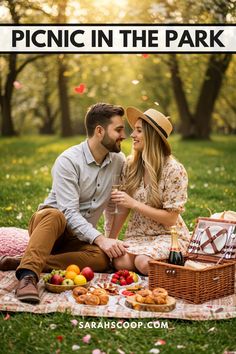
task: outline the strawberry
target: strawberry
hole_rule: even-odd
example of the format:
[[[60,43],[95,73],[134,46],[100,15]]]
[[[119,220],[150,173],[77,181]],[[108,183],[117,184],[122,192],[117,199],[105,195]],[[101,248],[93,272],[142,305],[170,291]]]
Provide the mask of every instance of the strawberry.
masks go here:
[[[125,279],[121,279],[120,282],[121,287],[122,286],[127,285],[127,283]]]
[[[126,279],[129,275],[130,277],[130,274],[128,270],[124,270],[123,273],[123,274]]]
[[[112,277],[111,282],[115,284],[119,284],[119,280],[115,278],[113,278]]]
[[[119,275],[115,273],[114,273],[112,277],[112,278],[119,279]]]
[[[134,295],[132,292],[125,290],[121,293],[125,296],[130,296]]]
[[[129,275],[126,279],[127,284],[130,284],[134,282],[134,281],[133,277]]]

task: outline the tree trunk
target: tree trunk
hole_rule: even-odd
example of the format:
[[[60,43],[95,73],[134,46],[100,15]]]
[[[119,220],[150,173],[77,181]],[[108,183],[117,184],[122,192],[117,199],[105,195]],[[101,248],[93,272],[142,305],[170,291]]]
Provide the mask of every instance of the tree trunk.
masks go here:
[[[232,54],[212,54],[209,60],[207,69],[205,74],[205,78],[203,83],[201,89],[194,116],[196,127],[196,134],[198,138],[203,139],[209,139],[211,130],[211,121],[215,103],[219,94],[222,84],[225,73],[227,69],[232,58]]]
[[[65,71],[66,71],[66,67],[63,61],[63,58],[59,57],[58,58],[58,80],[59,100],[59,104],[61,116],[61,135],[62,137],[73,136],[72,132],[71,121],[69,105],[68,91],[67,84],[67,79],[64,75]]]
[[[195,127],[194,124],[193,118],[189,109],[188,103],[186,97],[182,80],[180,75],[178,62],[177,59],[176,54],[171,54],[169,63],[170,67],[172,83],[173,90],[181,121],[180,130],[181,133],[183,138],[191,138],[194,134]]]
[[[16,66],[17,54],[12,52],[9,56],[9,71],[6,80],[3,94],[1,96],[0,105],[1,103],[2,121],[1,132],[2,136],[15,136],[16,134],[13,123],[11,106],[11,102],[13,91],[13,84],[16,78],[17,73],[16,72]]]

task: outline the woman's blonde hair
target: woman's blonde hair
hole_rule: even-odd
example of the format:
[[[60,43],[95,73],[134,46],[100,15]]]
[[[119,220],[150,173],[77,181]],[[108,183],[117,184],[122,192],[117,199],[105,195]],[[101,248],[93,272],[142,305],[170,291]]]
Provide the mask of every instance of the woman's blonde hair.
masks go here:
[[[144,148],[142,152],[134,150],[132,154],[128,159],[126,187],[126,191],[129,195],[133,196],[134,193],[138,188],[144,175],[145,166],[148,171],[150,178],[149,191],[148,189],[147,202],[148,204],[154,207],[160,207],[161,202],[159,198],[158,185],[160,178],[162,174],[163,166],[166,158],[169,154],[160,136],[156,130],[149,124],[145,121],[141,119],[144,141]]]

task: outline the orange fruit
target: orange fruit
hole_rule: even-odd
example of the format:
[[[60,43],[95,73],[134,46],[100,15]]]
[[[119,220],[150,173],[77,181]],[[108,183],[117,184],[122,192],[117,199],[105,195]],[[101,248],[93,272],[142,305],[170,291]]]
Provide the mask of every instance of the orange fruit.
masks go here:
[[[66,269],[66,271],[72,271],[76,273],[76,274],[80,274],[80,269],[77,265],[73,264],[69,265]]]
[[[76,276],[73,280],[76,286],[77,285],[83,285],[87,283],[87,282],[86,278],[82,275],[76,275]]]
[[[69,270],[70,271],[66,271],[65,276],[66,279],[69,279],[74,280],[74,279],[77,275],[77,273],[73,271]]]

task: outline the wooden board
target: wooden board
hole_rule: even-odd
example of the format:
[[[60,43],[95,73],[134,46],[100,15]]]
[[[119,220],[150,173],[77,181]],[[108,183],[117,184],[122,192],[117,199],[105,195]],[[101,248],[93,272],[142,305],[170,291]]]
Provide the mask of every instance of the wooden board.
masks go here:
[[[135,300],[135,296],[130,296],[126,298],[125,305],[128,307],[138,311],[142,311],[161,312],[168,312],[172,311],[175,307],[176,306],[176,302],[175,298],[168,296],[167,299],[167,303],[165,304],[160,305],[154,304],[148,304],[140,303]]]

